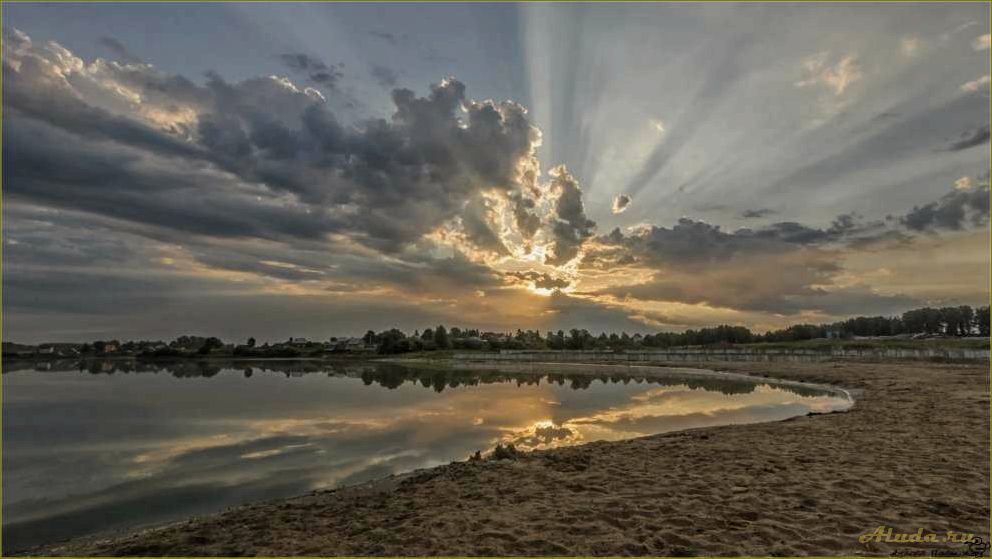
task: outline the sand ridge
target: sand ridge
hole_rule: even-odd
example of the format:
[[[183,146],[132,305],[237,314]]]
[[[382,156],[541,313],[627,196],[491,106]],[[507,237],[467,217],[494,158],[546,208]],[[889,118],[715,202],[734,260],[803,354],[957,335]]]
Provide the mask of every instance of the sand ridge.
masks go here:
[[[705,363],[699,367],[845,387],[854,391],[858,402],[850,411],[770,423],[708,428],[524,454],[515,461],[460,462],[354,487],[320,492],[292,499],[240,506],[215,515],[110,537],[81,539],[28,552],[33,555],[324,556],[849,556],[929,555],[932,548],[953,544],[860,543],[858,537],[883,525],[897,532],[970,532],[989,539],[989,365],[830,362],[826,363]]]

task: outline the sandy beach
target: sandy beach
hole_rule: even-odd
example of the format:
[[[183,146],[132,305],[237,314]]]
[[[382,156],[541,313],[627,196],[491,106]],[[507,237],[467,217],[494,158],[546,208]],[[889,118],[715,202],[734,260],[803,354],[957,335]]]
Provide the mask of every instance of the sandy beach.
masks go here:
[[[323,491],[287,500],[245,505],[213,515],[127,533],[81,539],[28,551],[32,555],[89,556],[214,556],[218,555],[311,556],[882,556],[961,552],[963,544],[861,542],[858,537],[884,526],[896,533],[967,532],[989,539],[989,370],[987,364],[825,362],[821,363],[705,363],[703,368],[838,386],[850,390],[858,403],[848,412],[797,418],[782,422],[709,428],[525,454],[514,460],[460,462],[339,490]]]

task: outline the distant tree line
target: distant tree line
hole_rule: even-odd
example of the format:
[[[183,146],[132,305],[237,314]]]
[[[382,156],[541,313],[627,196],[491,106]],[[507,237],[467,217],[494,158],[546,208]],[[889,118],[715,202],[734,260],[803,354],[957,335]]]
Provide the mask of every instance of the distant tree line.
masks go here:
[[[968,336],[989,336],[990,328],[990,307],[986,306],[974,309],[968,305],[936,308],[928,307],[910,310],[897,317],[885,317],[881,316],[869,317],[860,316],[829,324],[816,325],[802,324],[767,333],[758,340],[770,342],[801,340],[829,337],[849,338],[855,336],[890,336],[919,334],[932,336],[939,335],[959,337]]]
[[[602,333],[595,335],[584,329],[550,331],[518,330],[514,333],[489,332],[439,325],[409,334],[394,328],[377,333],[369,329],[361,339],[362,351],[375,351],[381,354],[395,354],[420,351],[459,350],[545,349],[558,350],[610,350],[803,341],[824,338],[849,339],[855,337],[976,336],[989,337],[990,313],[988,306],[976,308],[964,306],[927,307],[910,310],[899,316],[860,316],[825,324],[799,324],[761,334],[742,326],[722,325],[679,332],[661,332],[654,334]],[[121,353],[146,357],[163,357],[230,356],[248,358],[313,356],[340,351],[337,344],[291,338],[284,343],[257,345],[254,337],[239,345],[228,345],[218,338],[183,335],[168,344],[160,341],[133,341],[101,340],[76,346],[76,355],[108,355]],[[3,356],[31,355],[52,344],[42,344],[36,347],[4,342]],[[57,354],[65,355],[67,351],[63,346]]]
[[[989,336],[990,324],[989,306],[975,308],[965,305],[939,308],[926,307],[908,311],[899,316],[860,316],[837,322],[821,324],[799,324],[761,334],[742,326],[722,325],[679,332],[661,332],[653,334],[601,333],[597,336],[584,329],[548,331],[543,337],[539,331],[518,329],[515,334],[486,332],[470,329],[451,328],[450,332],[441,326],[408,336],[396,328],[379,333],[368,331],[365,336],[366,343],[377,345],[381,354],[444,349],[537,349],[570,350],[653,348],[723,344],[737,344],[800,341],[823,338],[849,339],[855,337],[922,336]]]

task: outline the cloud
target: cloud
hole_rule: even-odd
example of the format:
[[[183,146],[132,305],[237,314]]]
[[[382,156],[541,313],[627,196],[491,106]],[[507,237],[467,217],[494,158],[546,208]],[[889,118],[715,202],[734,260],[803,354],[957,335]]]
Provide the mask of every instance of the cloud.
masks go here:
[[[972,181],[970,177],[966,176],[962,176],[954,182],[954,190],[967,190],[971,189],[972,185]]]
[[[505,276],[530,283],[534,288],[549,289],[561,289],[571,286],[571,280],[561,277],[556,277],[546,273],[533,271],[525,272],[510,272]]]
[[[971,43],[973,50],[977,51],[988,50],[992,44],[992,35],[988,34],[984,34],[975,38]]]
[[[631,197],[625,194],[619,194],[614,197],[611,208],[612,213],[616,215],[624,212],[628,208],[631,201]]]
[[[518,232],[525,241],[531,240],[542,226],[542,218],[535,213],[536,201],[531,197],[522,193],[515,193],[511,195],[513,219]]]
[[[302,53],[286,53],[279,56],[283,63],[293,71],[305,74],[311,82],[330,88],[335,88],[338,82],[343,76],[338,67],[333,65],[328,65],[322,61],[309,55]]]
[[[566,324],[570,319],[625,325],[654,322],[662,313],[646,307],[670,300],[686,306],[685,315],[719,306],[721,320],[743,310],[753,313],[833,312],[852,300],[865,307],[895,305],[900,299],[842,281],[844,253],[855,246],[888,243],[914,231],[894,217],[887,226],[848,213],[818,225],[783,220],[734,231],[691,220],[600,237],[585,209],[581,184],[562,166],[544,174],[536,155],[542,139],[527,110],[513,102],[473,101],[465,84],[451,77],[415,90],[394,87],[400,68],[367,69],[390,94],[390,109],[368,119],[341,110],[345,92],[327,84],[340,84],[338,68],[303,52],[283,54],[284,75],[229,80],[216,71],[192,80],[140,62],[85,60],[55,43],[34,45],[24,33],[4,30],[5,168],[5,268],[24,277],[13,294],[20,318],[65,307],[80,316],[112,307],[116,316],[138,309],[191,309],[202,301],[221,317],[224,306],[258,300],[267,314],[307,309],[306,328],[323,332],[321,313],[375,322],[375,328],[430,315],[432,323],[471,313],[487,324]],[[977,131],[973,111],[953,120],[939,111],[915,123],[912,109],[897,105],[899,118],[887,121],[885,134],[865,134],[821,152],[821,159],[782,180],[788,189],[824,183],[840,168],[862,170],[913,149],[903,138],[921,138],[938,119],[946,126],[928,135],[952,138],[920,148],[933,156],[987,142],[987,125]],[[671,161],[676,173],[703,137],[702,123],[688,116],[672,123],[648,122],[664,135],[664,143],[647,128],[652,154],[611,206],[617,213]],[[712,65],[690,94],[686,115],[709,115],[751,63],[732,51]],[[858,65],[828,58],[817,74],[823,97],[849,96]],[[103,283],[116,289],[134,274],[136,288],[119,287],[129,311],[101,294],[93,305],[71,300]],[[568,296],[548,298],[520,286],[569,290]],[[758,205],[740,214],[745,219],[767,218],[775,213]],[[981,96],[952,95],[969,111]],[[744,209],[721,197],[728,218]],[[265,313],[246,309],[240,316],[261,320]],[[645,125],[645,113],[637,113],[633,124]]]
[[[990,129],[988,123],[971,131],[967,131],[961,134],[960,139],[952,143],[948,149],[951,151],[958,151],[981,145],[990,141]]]
[[[953,190],[936,201],[920,206],[916,206],[904,216],[900,218],[900,223],[910,230],[920,232],[933,232],[939,230],[960,231],[967,226],[980,227],[988,223],[990,207],[988,183],[972,186],[970,180],[966,182],[958,179]]]
[[[740,215],[741,218],[746,219],[756,219],[763,218],[768,216],[777,214],[778,212],[774,210],[767,208],[758,208],[756,209],[750,209],[743,211]]]
[[[127,63],[138,64],[142,63],[142,60],[127,49],[123,43],[112,37],[103,37],[97,42],[102,46],[106,48],[121,60]]]
[[[581,196],[582,191],[578,183],[568,172],[564,166],[559,166],[549,170],[549,175],[552,179],[550,188],[557,196],[554,207],[554,211],[556,219],[552,230],[554,241],[552,248],[552,255],[545,258],[545,263],[556,266],[566,264],[578,255],[579,250],[583,243],[594,234],[595,222],[587,218]]]
[[[487,324],[534,319],[523,302],[509,300],[505,292],[522,291],[508,285],[500,261],[521,255],[542,255],[549,266],[573,265],[596,226],[586,215],[579,183],[561,166],[542,177],[535,153],[541,139],[523,107],[513,102],[475,101],[467,97],[465,85],[452,77],[433,84],[425,95],[394,88],[392,116],[342,123],[333,107],[340,93],[330,90],[326,96],[287,77],[263,76],[232,82],[211,71],[202,84],[146,65],[84,60],[55,43],[35,47],[26,35],[7,29],[4,39],[5,120],[4,165],[6,269],[25,278],[18,286],[17,324],[37,324],[40,314],[62,305],[74,316],[131,313],[131,324],[146,323],[132,311],[213,297],[219,307],[250,298],[275,302],[288,296],[339,310],[347,306],[356,318],[371,300],[390,300],[398,308],[375,317],[385,328],[388,318],[461,316],[466,302],[479,306],[475,292],[486,292]],[[78,275],[80,289],[92,289],[90,284],[125,285],[135,270],[146,272],[126,289],[128,306],[69,304],[80,292],[67,288]],[[305,54],[281,56],[287,68],[307,79],[327,65]],[[525,280],[547,288],[569,286],[565,275],[546,270]],[[101,236],[79,237],[58,223],[75,223],[101,231]],[[50,289],[24,287],[40,274],[52,279]],[[40,291],[67,293],[42,306]],[[56,225],[40,229],[25,226],[39,218]]]
[[[463,83],[451,79],[435,84],[425,98],[403,88],[393,91],[395,113],[391,120],[377,119],[347,127],[340,124],[323,99],[283,78],[261,77],[230,84],[214,73],[203,86],[150,68],[86,63],[57,46],[9,53],[4,62],[5,101],[9,119],[4,155],[20,162],[4,170],[8,191],[39,202],[205,234],[313,240],[339,233],[376,250],[400,252],[466,210],[466,203],[485,191],[502,198],[531,189],[540,134],[528,121],[525,110],[516,103],[467,100]],[[304,70],[320,69],[321,63],[303,54],[285,57],[288,64]],[[581,200],[566,193],[563,207],[581,206]],[[585,230],[577,223],[568,230]]]
[[[960,86],[960,90],[969,93],[974,93],[988,88],[990,81],[990,75],[985,75],[973,80],[965,83]]]
[[[863,305],[896,309],[908,302],[906,297],[877,295],[864,285],[846,285],[840,281],[843,275],[842,256],[848,246],[876,242],[886,230],[880,222],[864,221],[852,213],[837,217],[827,228],[820,229],[793,222],[781,222],[755,229],[745,228],[730,232],[705,222],[682,218],[671,228],[652,226],[624,234],[618,229],[605,236],[599,236],[582,265],[604,273],[614,271],[624,277],[641,279],[595,290],[591,295],[610,297],[618,301],[669,302],[779,314],[794,314],[807,311],[834,313],[849,307],[847,302],[857,300]]]
[[[804,78],[794,83],[798,87],[807,87],[818,86],[825,87],[837,96],[841,96],[852,85],[862,79],[863,73],[856,61],[856,55],[847,55],[830,64],[830,52],[824,51],[806,58],[802,63]]]
[[[371,68],[370,73],[379,85],[385,88],[392,88],[397,84],[398,76],[395,71],[387,67],[376,65]]]

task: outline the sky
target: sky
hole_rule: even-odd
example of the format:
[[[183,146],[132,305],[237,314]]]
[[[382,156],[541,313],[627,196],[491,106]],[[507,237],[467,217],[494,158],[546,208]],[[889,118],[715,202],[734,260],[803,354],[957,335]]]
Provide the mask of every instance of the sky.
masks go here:
[[[237,4],[9,4],[3,4],[3,340],[21,342],[172,338],[183,333],[278,341],[295,335],[317,339],[396,327],[409,331],[441,324],[501,331],[521,329],[656,332],[732,323],[761,331],[801,322],[827,322],[853,315],[891,315],[924,305],[989,304],[989,7],[988,3],[771,4]]]

